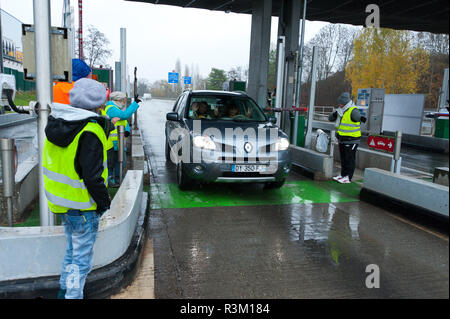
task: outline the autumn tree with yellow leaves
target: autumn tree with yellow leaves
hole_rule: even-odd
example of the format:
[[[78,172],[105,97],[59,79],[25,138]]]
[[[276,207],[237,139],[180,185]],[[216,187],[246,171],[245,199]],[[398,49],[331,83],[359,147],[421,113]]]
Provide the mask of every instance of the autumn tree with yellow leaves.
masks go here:
[[[353,96],[356,96],[358,88],[385,88],[386,94],[403,94],[418,93],[419,82],[427,73],[430,67],[429,65],[430,57],[429,52],[414,42],[410,32],[405,31],[381,28],[364,28],[354,40],[353,54],[353,58],[348,64],[346,68],[346,79],[351,83]]]

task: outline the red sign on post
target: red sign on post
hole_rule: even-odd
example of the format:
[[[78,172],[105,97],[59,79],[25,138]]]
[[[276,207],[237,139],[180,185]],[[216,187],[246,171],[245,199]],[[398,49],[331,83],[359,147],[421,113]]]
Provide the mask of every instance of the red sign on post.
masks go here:
[[[380,136],[369,136],[367,140],[367,143],[370,148],[373,148],[379,150],[390,152],[394,153],[395,138]]]

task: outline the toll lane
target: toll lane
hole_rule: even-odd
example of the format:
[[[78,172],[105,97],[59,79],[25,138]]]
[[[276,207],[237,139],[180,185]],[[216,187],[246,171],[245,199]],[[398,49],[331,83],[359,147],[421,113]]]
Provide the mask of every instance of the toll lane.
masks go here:
[[[280,190],[265,190],[258,184],[214,184],[183,192],[177,188],[175,165],[166,162],[164,152],[164,132],[165,114],[171,110],[175,101],[153,100],[144,103],[138,112],[145,152],[151,167],[151,195],[150,234],[154,243],[155,298],[449,298],[448,240],[413,226],[376,207],[358,200],[359,184],[343,185],[331,182],[314,182],[292,172],[285,185]],[[365,268],[370,265],[376,265],[380,272],[380,288],[367,289],[366,282],[369,274]]]

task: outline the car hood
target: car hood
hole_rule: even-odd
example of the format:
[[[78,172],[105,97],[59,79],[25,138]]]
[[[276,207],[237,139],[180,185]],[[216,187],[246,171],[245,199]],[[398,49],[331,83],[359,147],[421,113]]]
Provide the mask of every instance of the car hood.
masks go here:
[[[214,128],[219,130],[224,134],[226,129],[237,129],[242,128],[244,131],[249,128],[252,128],[256,130],[261,129],[277,129],[280,133],[284,135],[284,134],[279,127],[275,125],[270,122],[237,122],[228,120],[226,121],[222,121],[198,120],[186,119],[185,122],[187,128],[191,131],[200,127],[203,134],[203,130]]]

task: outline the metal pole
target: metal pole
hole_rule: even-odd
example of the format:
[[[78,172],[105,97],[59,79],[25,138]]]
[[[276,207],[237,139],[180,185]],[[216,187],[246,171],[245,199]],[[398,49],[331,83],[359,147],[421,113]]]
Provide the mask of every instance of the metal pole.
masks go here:
[[[1,4],[0,7],[0,73],[2,73],[4,72],[3,59],[3,48],[2,27],[1,22],[2,24],[1,13]]]
[[[399,174],[400,172],[401,164],[401,160],[400,153],[401,149],[402,131],[396,131],[395,136],[394,155],[395,165],[394,172]]]
[[[84,60],[83,47],[83,34],[82,15],[83,11],[82,10],[82,0],[78,0],[79,18],[78,40],[79,44],[79,59]]]
[[[317,47],[315,46],[313,47],[312,64],[312,70],[311,85],[310,92],[309,105],[307,110],[308,114],[307,127],[307,133],[305,139],[305,148],[310,148],[311,144],[312,136],[312,125],[314,112],[315,96],[315,92],[317,73]]]
[[[301,37],[298,58],[297,84],[295,105],[300,108],[301,92],[301,82],[302,76],[303,52],[304,42],[305,22],[307,1],[303,0],[303,13],[301,31]],[[293,145],[297,145],[298,118],[298,111],[295,112],[294,126],[294,130]]]
[[[330,157],[334,158],[334,148],[335,142],[334,144],[335,138],[335,136],[336,130],[331,130],[330,133],[330,151],[329,153]]]
[[[114,91],[121,91],[121,62],[116,61],[115,64],[115,76]]]
[[[122,182],[123,168],[124,157],[125,137],[125,126],[121,125],[117,127],[118,133],[118,152],[119,172],[119,184],[123,183]]]
[[[43,149],[45,138],[45,128],[47,124],[48,116],[50,110],[49,107],[52,101],[52,81],[51,62],[50,39],[50,0],[33,0],[33,8],[35,32],[34,31],[35,41],[35,52],[36,80],[37,100],[40,105],[38,112],[38,130],[37,134],[38,140],[39,172],[39,194],[40,216],[40,226],[54,226],[54,218],[51,218],[45,193],[43,170]]]
[[[7,200],[7,209],[8,223],[9,227],[13,227],[13,204],[12,200],[14,195],[15,182],[14,151],[14,139],[2,138],[0,142],[2,165],[3,194],[3,195]]]
[[[281,108],[282,106],[283,91],[284,73],[284,59],[285,41],[285,37],[283,36],[279,36],[278,39],[278,55],[277,76],[277,80],[276,99],[275,104],[277,108]],[[277,121],[276,125],[280,126],[280,121],[281,115],[277,114],[276,115]]]
[[[127,82],[126,61],[126,28],[121,28],[120,31],[120,53],[121,73],[121,84],[120,88],[123,93],[127,94]]]

